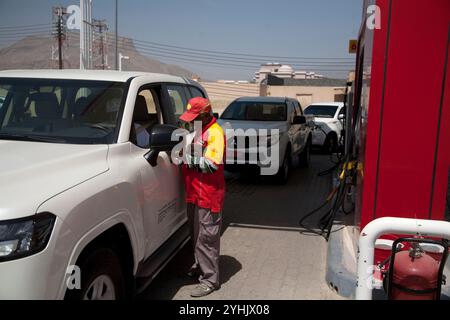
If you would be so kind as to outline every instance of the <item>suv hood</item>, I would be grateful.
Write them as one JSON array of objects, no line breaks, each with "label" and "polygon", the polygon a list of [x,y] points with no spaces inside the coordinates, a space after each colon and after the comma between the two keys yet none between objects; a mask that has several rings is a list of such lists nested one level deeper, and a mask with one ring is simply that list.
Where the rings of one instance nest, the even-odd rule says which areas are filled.
[{"label": "suv hood", "polygon": [[0,221],[29,216],[35,214],[41,204],[50,198],[91,178],[108,170],[107,156],[108,152],[108,145],[78,145],[43,143],[15,141],[6,141],[0,140]]}]

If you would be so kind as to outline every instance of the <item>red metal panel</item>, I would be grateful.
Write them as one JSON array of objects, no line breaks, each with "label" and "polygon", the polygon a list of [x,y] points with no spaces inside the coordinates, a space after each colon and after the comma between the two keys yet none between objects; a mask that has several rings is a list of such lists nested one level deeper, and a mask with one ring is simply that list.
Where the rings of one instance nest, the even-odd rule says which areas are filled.
[{"label": "red metal panel", "polygon": [[[445,210],[450,166],[450,54],[449,50],[450,44],[450,26],[449,28],[448,35],[446,68],[445,79],[442,86],[443,90],[442,97],[442,105],[440,111],[440,120],[438,128],[439,132],[439,137],[437,141],[437,146],[436,169],[434,175],[434,180],[432,198],[431,215],[431,219],[442,220]],[[449,20],[450,22],[450,8],[448,8]]]},{"label": "red metal panel", "polygon": [[387,216],[429,218],[431,188],[433,177],[438,119],[441,102],[444,65],[448,40],[448,16],[450,2],[446,0],[437,0],[413,6],[408,0],[397,0],[392,2],[392,13],[385,85],[383,110],[381,126],[381,138],[378,157],[378,180],[375,189],[375,214],[377,218]]},{"label": "red metal panel", "polygon": [[[413,5],[408,0],[379,0],[375,2],[381,8],[381,29],[373,32],[366,29],[361,34],[361,46],[365,49],[364,67],[365,79],[361,94],[361,105],[363,110],[361,118],[361,141],[361,161],[364,165],[363,175],[359,178],[359,185],[362,190],[361,202],[356,205],[361,214],[361,228],[377,217],[392,216],[443,219],[445,195],[449,166],[449,131],[448,82],[443,86],[450,17],[450,0],[436,0]],[[443,100],[443,87],[447,90]],[[365,6],[373,3],[369,0]]]},{"label": "red metal panel", "polygon": [[361,228],[374,219],[374,202],[378,148],[378,143],[380,127],[380,111],[382,102],[386,54],[390,0],[379,0],[375,3],[380,7],[381,13],[381,29],[377,29],[373,31],[366,28],[365,21],[363,21],[363,27],[365,30],[363,42],[364,48],[364,85],[361,95],[361,134],[360,138],[361,142],[360,151],[361,157],[359,160],[364,166],[363,174],[359,178],[360,191],[362,191],[361,208]]}]

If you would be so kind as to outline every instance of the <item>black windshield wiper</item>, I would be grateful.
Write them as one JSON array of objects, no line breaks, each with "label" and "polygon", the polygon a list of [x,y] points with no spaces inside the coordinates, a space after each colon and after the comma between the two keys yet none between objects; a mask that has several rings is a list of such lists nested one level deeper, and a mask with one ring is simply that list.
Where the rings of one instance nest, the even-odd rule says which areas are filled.
[{"label": "black windshield wiper", "polygon": [[66,143],[67,141],[63,139],[55,137],[44,136],[38,135],[26,135],[16,134],[4,133],[0,133],[0,139],[11,140],[28,141],[39,142],[60,143]]}]

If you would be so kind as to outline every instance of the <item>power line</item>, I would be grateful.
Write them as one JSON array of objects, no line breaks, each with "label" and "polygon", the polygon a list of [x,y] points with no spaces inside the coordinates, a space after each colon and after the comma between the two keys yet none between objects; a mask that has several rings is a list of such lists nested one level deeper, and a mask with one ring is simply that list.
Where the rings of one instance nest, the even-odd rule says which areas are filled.
[{"label": "power line", "polygon": [[32,33],[46,31],[50,31],[54,29],[50,28],[37,28],[32,30],[20,31],[13,31],[15,32],[9,31],[0,31],[0,35],[19,35]]},{"label": "power line", "polygon": [[[209,55],[186,53],[180,51],[161,49],[152,47],[147,45],[135,44],[134,46],[144,49],[150,50],[154,52],[165,54],[175,54],[182,55],[186,57],[191,57],[198,58],[200,57],[211,60],[212,59],[218,61],[230,62],[243,63],[251,63],[252,65],[257,64],[262,64],[266,61],[253,59],[252,60],[248,59],[244,59],[229,57],[218,57]],[[327,66],[340,67],[353,66],[353,63],[347,62],[349,63],[343,62],[318,62],[310,61],[308,62],[303,62],[291,63],[291,65],[321,66]],[[134,45],[128,45],[130,48]]]},{"label": "power line", "polygon": [[[125,44],[123,43],[119,45],[123,49],[139,49],[145,53],[160,57],[178,59],[183,58],[183,60],[191,62],[205,62],[210,63],[214,62],[216,64],[220,62],[222,65],[242,67],[249,67],[255,70],[255,64],[259,65],[265,62],[261,60],[239,59],[231,57],[217,57],[210,55],[187,53],[175,50],[156,49],[153,47],[148,45],[134,44]],[[307,61],[309,62],[290,63],[295,67],[313,68],[322,67],[342,67],[347,69],[333,69],[333,71],[347,71],[353,68],[355,64],[348,62],[333,62],[319,61],[321,62]],[[115,45],[115,43],[109,40],[109,45]],[[135,42],[137,40],[129,38]],[[234,62],[232,63],[223,63],[225,62]]]},{"label": "power line", "polygon": [[[273,56],[251,55],[244,54],[245,58],[239,53],[222,52],[196,49],[184,48],[184,47],[164,45],[153,42],[145,41],[132,38],[127,38],[134,42],[134,46],[153,50],[165,53],[178,53],[187,56],[201,56],[215,58],[228,61],[243,62],[263,63],[267,61],[267,58],[274,59],[281,59],[291,64],[296,62],[299,64],[303,64],[306,62],[300,60],[307,60],[307,63],[327,64],[332,65],[349,64],[353,65],[354,59],[352,58],[322,58],[300,57],[281,57]],[[115,43],[111,41],[110,45],[114,45]]]},{"label": "power line", "polygon": [[[297,68],[312,69],[315,71],[338,72],[347,72],[354,68],[353,59],[351,58],[330,58],[292,57],[287,57],[238,53],[224,52],[189,48],[146,41],[128,38],[136,43],[132,44],[122,43],[118,45],[123,49],[135,49],[148,56],[176,62],[187,62],[191,64],[215,66],[214,67],[231,69],[250,70],[254,71],[258,69],[260,65],[264,63],[263,59],[282,59],[287,63]],[[8,32],[0,29],[0,40],[7,40],[22,39],[28,36],[37,35],[41,35],[47,31],[51,32],[51,29],[44,30],[35,28],[34,31],[27,34],[21,37],[21,33],[27,30],[18,31],[12,34],[2,35],[1,32]],[[71,37],[75,38],[79,37],[79,33],[70,33]],[[107,44],[114,46],[115,42],[107,41]],[[302,62],[299,60],[307,60]]]},{"label": "power line", "polygon": [[38,27],[47,26],[49,27],[53,25],[52,23],[46,23],[44,24],[39,24],[23,26],[0,26],[0,30],[21,30],[30,29],[34,29]]},{"label": "power line", "polygon": [[[247,66],[242,66],[234,64],[228,64],[212,62],[196,60],[185,58],[180,57],[176,58],[175,57],[157,54],[154,53],[144,52],[144,54],[148,54],[150,57],[157,58],[161,58],[165,60],[173,61],[178,63],[181,62],[189,62],[189,64],[205,65],[214,66],[227,69],[235,69],[253,71],[257,70],[259,66],[253,66],[255,67]],[[315,71],[328,72],[349,72],[352,68],[346,69],[334,69],[312,68],[308,68]]]},{"label": "power line", "polygon": [[[21,35],[15,36],[0,36],[0,39],[14,41],[18,41],[28,37],[41,36],[45,37],[46,38],[50,38],[51,34],[50,30],[47,34],[47,32],[41,32],[25,35],[19,36]],[[38,39],[34,39],[42,41],[42,38]],[[32,38],[31,40],[33,40]]]},{"label": "power line", "polygon": [[[141,50],[142,52],[150,55],[155,57],[159,57],[173,60],[178,61],[184,61],[194,63],[198,63],[212,65],[227,67],[233,67],[250,70],[254,71],[261,67],[257,64],[253,65],[249,65],[226,63],[222,63],[218,62],[187,58],[183,57],[156,53],[151,51]],[[345,69],[326,69],[318,68],[310,66],[302,66],[308,69],[313,69],[317,71],[346,71],[346,72],[351,70],[351,68]]]},{"label": "power line", "polygon": [[[137,44],[135,45],[143,46],[157,50],[180,53],[189,55],[190,54],[199,55],[221,59],[231,59],[240,62],[255,62],[262,63],[267,62],[266,57],[259,56],[255,55],[252,57],[242,57],[237,54],[233,56],[227,53],[225,54],[215,54],[199,52],[194,52],[189,50],[168,48],[161,45],[157,45],[147,44],[141,40],[131,39]],[[315,61],[323,63],[334,64],[346,64],[353,63],[354,59],[348,58],[348,62],[344,60],[343,61],[338,58],[299,58],[293,59],[279,58],[282,60],[287,61],[291,64],[296,62],[303,63],[306,61],[309,62],[313,62]],[[300,61],[304,59],[305,61]]]},{"label": "power line", "polygon": [[20,36],[24,35],[33,34],[49,32],[56,30],[55,28],[49,28],[47,29],[39,29],[31,31],[16,33],[0,33],[0,36],[10,36],[8,37],[16,36]]},{"label": "power line", "polygon": [[278,56],[262,55],[250,54],[226,52],[190,48],[170,45],[163,44],[154,42],[146,41],[136,39],[132,39],[137,42],[141,42],[155,45],[167,47],[171,48],[180,49],[198,52],[214,53],[217,54],[225,55],[244,56],[248,57],[269,58],[273,59],[296,60],[294,59],[300,60],[302,59],[309,60],[354,60],[353,58],[333,57],[322,58],[312,57],[306,57]]},{"label": "power line", "polygon": [[[245,68],[249,69],[254,70],[258,69],[259,65],[258,63],[251,64],[247,63],[246,64],[230,63],[219,62],[218,60],[214,59],[205,59],[201,57],[192,58],[192,56],[187,56],[176,54],[162,53],[139,46],[128,45],[124,44],[120,44],[119,46],[124,49],[140,49],[141,52],[149,54],[152,56],[172,59],[173,60],[177,60],[191,62],[203,63],[207,64],[234,67]],[[314,69],[318,71],[348,71],[354,67],[349,65],[346,69],[319,69],[316,67],[327,67],[328,65],[317,64],[313,65],[301,64],[293,66],[300,66],[309,69]],[[345,68],[347,66],[334,66],[337,67],[341,67]]]}]

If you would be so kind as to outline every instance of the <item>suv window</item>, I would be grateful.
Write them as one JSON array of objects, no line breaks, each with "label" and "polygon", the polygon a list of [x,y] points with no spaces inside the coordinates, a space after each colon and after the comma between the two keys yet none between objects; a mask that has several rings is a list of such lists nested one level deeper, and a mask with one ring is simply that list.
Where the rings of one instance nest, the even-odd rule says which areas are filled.
[{"label": "suv window", "polygon": [[192,86],[189,86],[189,90],[192,98],[197,97],[203,97],[204,99],[204,94],[197,88]]},{"label": "suv window", "polygon": [[175,124],[179,126],[183,123],[178,118],[183,114],[186,109],[187,103],[187,98],[183,86],[179,85],[170,85],[166,87],[169,96],[171,108],[170,109],[170,116],[173,116]]},{"label": "suv window", "polygon": [[142,148],[148,148],[150,130],[157,124],[161,123],[162,119],[160,109],[158,95],[155,89],[146,88],[140,91],[137,96],[136,99],[130,135],[130,142]]}]

